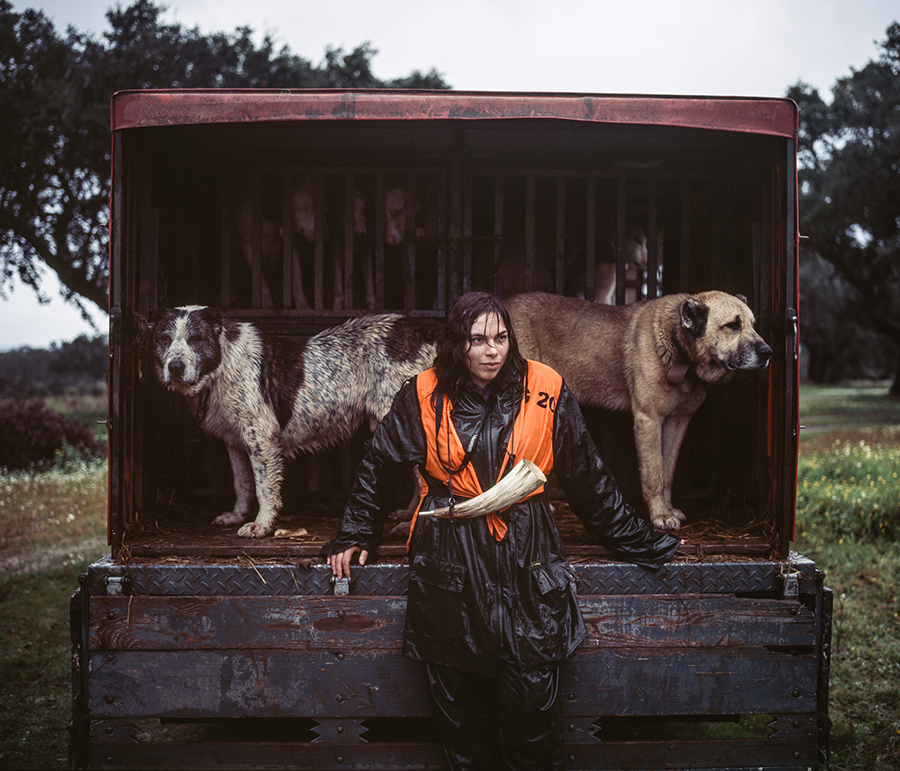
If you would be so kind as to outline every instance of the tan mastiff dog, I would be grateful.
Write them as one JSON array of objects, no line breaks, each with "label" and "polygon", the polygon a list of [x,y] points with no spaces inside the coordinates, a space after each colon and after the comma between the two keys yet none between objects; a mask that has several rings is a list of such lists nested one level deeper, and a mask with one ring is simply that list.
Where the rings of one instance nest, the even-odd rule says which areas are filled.
[{"label": "tan mastiff dog", "polygon": [[705,399],[708,384],[727,382],[736,371],[766,368],[773,351],[754,329],[755,318],[744,298],[716,290],[693,294],[676,294],[616,307],[547,293],[524,293],[505,300],[522,354],[557,369],[581,404],[632,412],[643,494],[652,524],[659,529],[677,529],[686,517],[672,505],[671,488],[678,455],[690,418]]}]

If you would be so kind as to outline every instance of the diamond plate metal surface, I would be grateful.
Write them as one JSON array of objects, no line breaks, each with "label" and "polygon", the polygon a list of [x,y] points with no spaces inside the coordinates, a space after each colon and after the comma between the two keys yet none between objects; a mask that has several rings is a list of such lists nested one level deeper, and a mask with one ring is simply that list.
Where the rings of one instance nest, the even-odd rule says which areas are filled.
[{"label": "diamond plate metal surface", "polygon": [[[107,596],[110,576],[124,578],[124,593],[154,596],[284,596],[305,595],[328,596],[334,594],[330,572],[326,564],[308,566],[268,564],[144,564],[116,565],[109,556],[91,565],[88,571],[88,589],[91,595]],[[674,563],[655,571],[624,563],[579,563],[574,566],[578,579],[578,593],[586,595],[664,594],[742,594],[775,593],[782,591],[787,575],[797,575],[801,593],[815,592],[815,564],[793,553],[790,561],[782,562]],[[406,594],[409,568],[405,565],[376,564],[354,569],[349,595],[399,596]]]}]

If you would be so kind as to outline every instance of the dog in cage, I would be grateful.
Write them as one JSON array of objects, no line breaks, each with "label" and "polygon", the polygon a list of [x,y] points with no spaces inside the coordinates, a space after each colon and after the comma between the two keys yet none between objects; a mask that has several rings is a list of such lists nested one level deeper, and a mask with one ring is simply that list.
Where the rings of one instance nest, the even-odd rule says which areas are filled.
[{"label": "dog in cage", "polygon": [[[251,177],[240,174],[234,181],[234,223],[241,257],[252,278],[256,260],[260,286],[260,303],[262,308],[289,307],[307,310],[310,306],[304,284],[304,254],[315,241],[317,224],[313,178],[308,175],[301,175],[291,181],[289,187],[289,234],[285,233],[281,196],[283,191],[275,178],[265,177],[259,183],[262,189],[255,195]],[[288,254],[290,279],[287,301],[283,303],[280,291],[284,275],[283,260],[285,238],[291,237],[291,247]],[[323,227],[325,222],[319,221],[318,226]]]},{"label": "dog in cage", "polygon": [[505,300],[522,354],[551,366],[561,374],[580,404],[633,413],[635,442],[638,455],[643,494],[652,524],[658,529],[675,530],[686,520],[684,513],[672,505],[672,484],[678,456],[690,419],[703,402],[710,386],[728,381],[740,370],[766,369],[774,352],[754,328],[755,318],[744,297],[719,291],[708,291],[695,294],[675,294],[619,306],[537,292],[521,294]]},{"label": "dog in cage", "polygon": [[[233,509],[214,518],[215,525],[238,526],[237,536],[258,539],[273,533],[282,504],[281,491],[285,461],[300,452],[316,452],[343,444],[366,422],[373,429],[387,412],[402,382],[431,366],[435,355],[435,330],[432,324],[398,314],[380,314],[358,317],[301,341],[267,334],[253,324],[234,320],[218,309],[199,306],[154,309],[147,320],[143,333],[155,377],[163,387],[183,395],[205,432],[225,441],[232,470],[235,499]],[[248,521],[254,497],[259,507],[254,521]]]},{"label": "dog in cage", "polygon": [[[643,299],[655,299],[648,295],[647,274],[649,260],[648,245],[648,238],[643,228],[633,222],[626,228],[624,269],[625,283],[625,303],[628,304]],[[595,302],[612,305],[616,304],[617,266],[614,260],[595,259],[594,264],[593,288]],[[565,276],[565,295],[581,299],[586,299],[585,254],[581,252],[567,261]],[[657,232],[657,260],[656,271],[657,287],[661,286],[663,245],[662,228]],[[615,236],[610,236],[609,241],[610,254],[615,256],[616,248]]]}]

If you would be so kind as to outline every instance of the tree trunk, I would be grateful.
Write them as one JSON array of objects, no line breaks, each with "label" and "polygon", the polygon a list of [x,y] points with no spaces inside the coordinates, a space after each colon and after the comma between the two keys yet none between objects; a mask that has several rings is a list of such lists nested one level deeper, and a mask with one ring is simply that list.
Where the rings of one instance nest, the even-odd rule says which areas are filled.
[{"label": "tree trunk", "polygon": [[891,397],[900,399],[900,355],[898,355],[898,363],[893,381],[888,395]]}]

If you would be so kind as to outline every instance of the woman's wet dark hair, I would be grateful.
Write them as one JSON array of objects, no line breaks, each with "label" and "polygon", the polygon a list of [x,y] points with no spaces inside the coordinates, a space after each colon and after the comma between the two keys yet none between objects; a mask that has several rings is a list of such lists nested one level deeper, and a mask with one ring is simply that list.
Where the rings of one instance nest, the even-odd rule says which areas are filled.
[{"label": "woman's wet dark hair", "polygon": [[520,385],[526,369],[525,359],[520,354],[516,337],[506,308],[498,298],[486,292],[470,292],[458,298],[450,309],[445,327],[440,340],[434,366],[437,378],[435,391],[446,394],[453,402],[470,377],[464,358],[470,342],[470,332],[475,321],[483,314],[499,316],[508,331],[509,349],[506,360],[497,377],[497,384],[501,390]]}]

